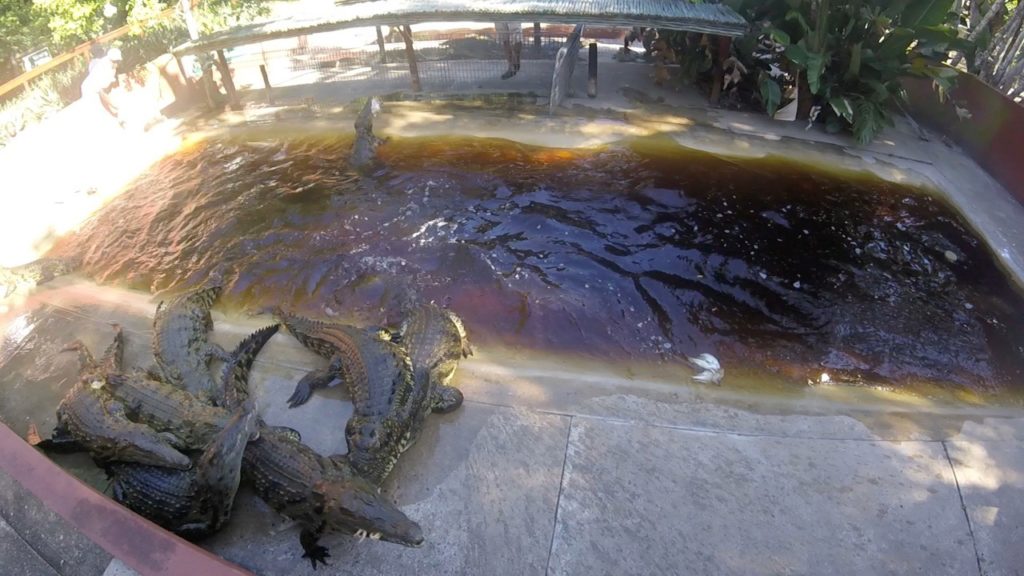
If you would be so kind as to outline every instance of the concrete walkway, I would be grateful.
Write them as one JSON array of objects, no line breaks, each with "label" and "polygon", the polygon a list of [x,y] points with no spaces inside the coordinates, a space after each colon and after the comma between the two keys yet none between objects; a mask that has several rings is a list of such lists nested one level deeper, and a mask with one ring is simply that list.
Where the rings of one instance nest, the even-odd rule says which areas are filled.
[{"label": "concrete walkway", "polygon": [[[455,379],[468,399],[460,411],[431,418],[424,436],[403,458],[385,489],[408,515],[422,524],[428,541],[420,550],[341,536],[330,537],[333,565],[317,574],[878,574],[1018,574],[1024,558],[1020,542],[1024,520],[1024,412],[881,398],[868,390],[836,400],[816,389],[784,399],[689,385],[685,369],[638,368],[630,378],[588,359],[552,359],[490,348],[463,362]],[[147,365],[150,317],[154,304],[144,295],[72,281],[35,295],[24,306],[37,310],[32,331],[20,324],[25,345],[6,355],[0,378],[5,394],[2,416],[17,430],[33,420],[43,432],[53,425],[53,408],[75,373],[74,356],[53,354],[73,334],[99,350],[109,338],[111,320],[127,328],[129,364]],[[287,410],[284,400],[304,371],[324,364],[284,333],[276,335],[260,357],[252,379],[266,421],[299,429],[307,443],[324,454],[344,452],[343,425],[352,409],[338,389],[330,389],[299,409]],[[230,525],[203,546],[259,574],[313,574],[300,552],[296,528],[243,489]],[[227,346],[269,319],[216,317],[216,339]],[[103,481],[81,465],[77,472],[96,483]]]}]

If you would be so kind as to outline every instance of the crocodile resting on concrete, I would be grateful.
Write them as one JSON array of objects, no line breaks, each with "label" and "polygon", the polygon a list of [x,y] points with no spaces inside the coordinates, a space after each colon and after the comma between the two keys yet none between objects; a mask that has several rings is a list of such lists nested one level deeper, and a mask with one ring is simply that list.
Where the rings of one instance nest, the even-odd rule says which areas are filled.
[{"label": "crocodile resting on concrete", "polygon": [[409,353],[414,372],[414,389],[409,404],[410,410],[399,449],[402,453],[417,440],[423,429],[428,413],[448,413],[460,407],[463,401],[463,392],[449,385],[460,359],[472,353],[460,319],[451,311],[431,303],[416,306],[406,316],[398,331],[393,334],[394,340],[400,343]]},{"label": "crocodile resting on concrete", "polygon": [[424,412],[446,413],[457,409],[463,403],[463,396],[460,390],[449,385],[460,359],[473,354],[461,319],[450,310],[431,303],[417,306],[407,315],[397,332],[393,333],[393,340],[405,347],[410,356],[415,375],[417,392],[429,399],[423,403]]},{"label": "crocodile resting on concrete", "polygon": [[278,512],[296,521],[300,527],[300,542],[304,551],[303,557],[309,559],[315,570],[318,562],[325,564],[330,552],[317,542],[324,535],[330,533],[352,534],[414,547],[420,546],[424,540],[421,528],[381,494],[379,488],[357,475],[345,456],[322,457],[301,442],[297,432],[288,429],[268,427],[261,429],[259,439],[251,442],[245,452],[243,474],[260,498]]},{"label": "crocodile resting on concrete", "polygon": [[311,372],[301,379],[288,402],[293,409],[307,401],[314,389],[325,386],[338,378],[347,388],[355,410],[345,429],[351,464],[361,476],[377,484],[381,484],[397,462],[399,456],[408,445],[413,414],[420,409],[424,396],[416,393],[411,362],[406,350],[390,341],[390,334],[378,328],[365,329],[347,325],[322,322],[289,314],[278,309],[277,317],[304,346],[330,360],[329,368]]},{"label": "crocodile resting on concrete", "polygon": [[[378,488],[356,475],[345,456],[323,458],[303,444],[295,431],[259,425],[259,439],[250,442],[244,451],[242,474],[253,486],[260,497],[276,510],[297,521],[303,529],[300,538],[306,555],[315,566],[328,557],[327,549],[316,542],[325,533],[359,534],[410,546],[419,546],[423,541],[421,528],[380,495]],[[159,430],[172,433],[193,449],[208,447],[231,422],[232,414],[226,409],[209,405],[176,387],[137,373],[125,375],[112,375],[108,378],[110,391],[122,400],[132,417]],[[156,517],[182,518],[185,511],[177,500],[170,503],[152,504],[153,499],[167,495],[177,498],[193,488],[183,486],[188,483],[189,476],[177,476],[168,481],[162,476],[143,494],[122,490],[122,499],[135,498],[151,503],[130,505]],[[226,405],[233,410],[248,400],[248,391],[241,383],[248,379],[246,364],[229,361],[224,371]],[[256,333],[247,340],[258,340],[262,332],[268,340],[272,327]],[[141,507],[158,506],[158,510]]]},{"label": "crocodile resting on concrete", "polygon": [[217,357],[227,361],[228,356],[222,348],[208,341],[208,334],[213,327],[210,309],[223,290],[220,286],[212,286],[188,293],[166,303],[162,301],[157,309],[154,320],[153,350],[161,380],[182,388],[193,395],[217,404],[223,401],[209,369],[210,358]]},{"label": "crocodile resting on concrete", "polygon": [[80,380],[63,399],[57,410],[57,425],[49,442],[40,447],[60,449],[64,445],[72,444],[88,451],[100,463],[116,461],[154,465],[183,470],[192,466],[189,458],[177,450],[182,445],[173,435],[160,433],[147,426],[130,420],[123,405],[112,396],[107,389],[108,374],[122,369],[123,335],[119,326],[113,342],[108,348],[101,362],[96,362],[84,344],[77,341],[68,346],[67,350],[78,350],[81,367]]},{"label": "crocodile resting on concrete", "polygon": [[[236,414],[197,458],[192,469],[183,471],[154,466],[131,464],[113,464],[106,468],[112,479],[113,493],[115,500],[167,529],[187,538],[198,539],[216,532],[229,518],[240,478],[243,453],[251,435],[256,431],[258,422],[254,403],[248,403]],[[223,372],[222,386],[227,390],[245,389],[252,364],[262,348],[277,331],[278,324],[257,331],[242,341],[231,354]]]},{"label": "crocodile resting on concrete", "polygon": [[242,458],[247,444],[257,425],[256,413],[251,410],[236,414],[195,461],[193,468],[186,470],[176,470],[164,467],[114,463],[106,467],[111,478],[114,499],[118,502],[159,525],[188,539],[200,539],[218,531],[229,518],[240,479]]}]

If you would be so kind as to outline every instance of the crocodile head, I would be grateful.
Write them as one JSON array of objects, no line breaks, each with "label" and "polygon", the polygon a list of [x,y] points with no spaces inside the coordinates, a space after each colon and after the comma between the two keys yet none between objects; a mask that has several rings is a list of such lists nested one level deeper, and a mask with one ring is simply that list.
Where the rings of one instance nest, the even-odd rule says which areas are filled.
[{"label": "crocodile head", "polygon": [[352,443],[353,447],[361,451],[372,451],[379,448],[384,435],[383,423],[380,419],[356,416],[352,416],[346,424],[346,438]]},{"label": "crocodile head", "polygon": [[391,502],[381,494],[378,488],[369,482],[355,475],[349,475],[344,481],[320,482],[314,488],[314,500],[317,506],[323,510],[323,520],[330,531],[363,536],[376,540],[381,540],[411,547],[420,547],[424,541],[423,532],[419,525],[408,517]]}]

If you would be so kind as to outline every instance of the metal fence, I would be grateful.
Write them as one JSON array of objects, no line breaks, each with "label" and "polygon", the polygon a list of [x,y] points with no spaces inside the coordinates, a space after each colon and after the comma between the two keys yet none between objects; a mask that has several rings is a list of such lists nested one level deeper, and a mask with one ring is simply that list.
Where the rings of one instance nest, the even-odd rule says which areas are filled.
[{"label": "metal fence", "polygon": [[[324,101],[343,100],[368,94],[410,90],[414,88],[405,41],[397,31],[382,30],[380,42],[373,28],[348,31],[345,37],[334,32],[248,45],[228,50],[227,55],[236,85],[246,100],[265,98],[262,65],[271,86],[270,97],[278,103],[292,97]],[[421,88],[425,92],[449,92],[471,90],[522,90],[524,86],[545,96],[550,90],[556,56],[568,40],[563,28],[559,33],[528,27],[524,29],[520,73],[510,80],[502,80],[501,75],[508,67],[505,48],[499,41],[494,30],[480,29],[453,32],[419,31],[414,33],[413,49]]]}]

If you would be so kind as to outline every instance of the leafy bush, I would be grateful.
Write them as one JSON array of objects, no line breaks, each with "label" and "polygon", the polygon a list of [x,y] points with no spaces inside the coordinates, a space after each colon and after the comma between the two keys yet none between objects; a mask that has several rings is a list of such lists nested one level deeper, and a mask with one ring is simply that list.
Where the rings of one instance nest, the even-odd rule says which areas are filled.
[{"label": "leafy bush", "polygon": [[17,95],[0,104],[0,147],[6,145],[9,140],[30,125],[39,121],[60,110],[80,97],[80,85],[87,72],[86,57],[81,57],[72,60],[55,71],[42,75]]},{"label": "leafy bush", "polygon": [[751,35],[737,43],[737,50],[752,67],[760,69],[757,79],[760,96],[767,112],[773,116],[787,87],[795,87],[799,96],[798,118],[807,118],[812,112],[812,100],[819,103],[821,115],[830,131],[849,129],[863,145],[869,142],[885,127],[892,124],[891,109],[906,97],[899,80],[908,74],[932,78],[942,97],[950,88],[957,74],[955,70],[941,63],[950,50],[965,50],[966,46],[953,27],[952,0],[726,0],[732,7],[748,18],[753,28]]}]

